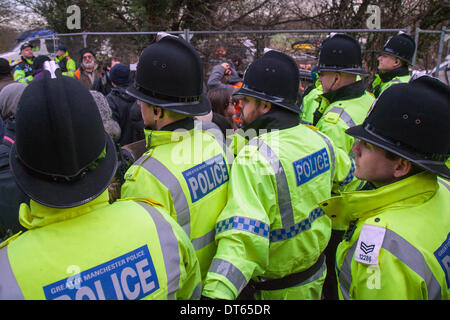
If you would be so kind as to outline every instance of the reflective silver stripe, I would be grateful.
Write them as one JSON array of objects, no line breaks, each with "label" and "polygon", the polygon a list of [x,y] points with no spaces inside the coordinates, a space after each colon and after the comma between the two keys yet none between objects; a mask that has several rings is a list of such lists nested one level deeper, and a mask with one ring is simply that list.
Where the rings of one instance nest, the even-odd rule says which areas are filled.
[{"label": "reflective silver stripe", "polygon": [[208,271],[209,272],[213,272],[221,275],[227,278],[236,288],[239,294],[246,285],[247,281],[245,277],[240,270],[231,263],[222,259],[214,258]]},{"label": "reflective silver stripe", "polygon": [[[402,237],[391,230],[387,229],[386,230],[382,248],[390,252],[394,256],[424,279],[427,286],[428,294],[428,299],[433,300],[441,300],[441,288],[439,283],[434,276],[421,252],[418,250]],[[357,242],[355,242],[347,253],[344,259],[344,262],[339,273],[339,283],[341,291],[345,299],[350,299],[349,290],[352,282],[351,265]]]},{"label": "reflective silver stripe", "polygon": [[343,108],[337,107],[333,107],[330,111],[325,114],[331,113],[330,112],[339,114],[341,119],[350,127],[352,127],[356,125],[351,117]]},{"label": "reflective silver stripe", "polygon": [[249,145],[256,145],[261,155],[265,157],[270,164],[274,172],[276,177],[277,186],[278,204],[283,228],[287,228],[291,226],[295,223],[293,210],[291,201],[289,188],[287,178],[283,167],[281,162],[279,158],[273,150],[261,139],[252,139],[249,143]]},{"label": "reflective silver stripe", "polygon": [[227,161],[228,164],[232,163],[234,159],[234,155],[228,150],[225,137],[224,137],[223,133],[219,127],[215,123],[208,121],[204,121],[196,120],[194,121],[195,127],[199,130],[206,131],[212,134],[214,137],[216,141],[223,150],[225,155],[226,155]]},{"label": "reflective silver stripe", "polygon": [[24,297],[12,270],[9,260],[7,250],[8,252],[8,246],[7,246],[0,249],[0,300],[24,300]]},{"label": "reflective silver stripe", "polygon": [[215,229],[212,230],[201,237],[193,239],[191,241],[193,245],[195,250],[199,250],[205,247],[214,241],[215,237]]},{"label": "reflective silver stripe", "polygon": [[330,153],[331,172],[331,182],[335,181],[334,180],[335,162],[335,154],[333,146],[331,142],[328,137],[319,131],[317,130],[313,130],[313,129],[311,130],[323,138],[322,139],[326,142]]},{"label": "reflective silver stripe", "polygon": [[439,283],[432,272],[421,252],[411,244],[399,235],[391,230],[386,229],[386,232],[383,243],[382,248],[388,251],[424,279],[427,286],[428,296],[428,300],[441,300],[441,288]]},{"label": "reflective silver stripe", "polygon": [[440,179],[438,179],[438,182],[445,186],[447,189],[448,190],[450,191],[450,185],[445,182],[444,180]]},{"label": "reflective silver stripe", "polygon": [[190,237],[190,212],[189,205],[180,183],[170,170],[154,157],[149,157],[144,163],[143,161],[142,167],[148,171],[154,176],[168,189],[173,201],[176,212],[177,221],[181,226],[188,236]]},{"label": "reflective silver stripe", "polygon": [[144,202],[136,202],[140,205],[150,214],[156,226],[163,256],[167,277],[168,298],[173,300],[175,292],[178,292],[181,271],[180,270],[180,261],[178,244],[178,240],[169,222],[165,220],[165,219],[157,209]]},{"label": "reflective silver stripe", "polygon": [[342,294],[345,300],[350,300],[351,298],[349,294],[350,287],[352,282],[351,265],[356,248],[357,244],[355,241],[345,256],[343,264],[340,270],[338,275],[339,281],[339,286]]},{"label": "reflective silver stripe", "polygon": [[201,297],[202,287],[201,282],[194,290],[192,296],[191,295],[190,300],[197,299],[199,299]]}]

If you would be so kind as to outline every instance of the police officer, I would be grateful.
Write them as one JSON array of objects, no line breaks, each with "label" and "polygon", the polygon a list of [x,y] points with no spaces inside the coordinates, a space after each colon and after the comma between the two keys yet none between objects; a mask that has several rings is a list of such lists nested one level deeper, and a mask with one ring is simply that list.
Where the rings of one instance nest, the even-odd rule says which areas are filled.
[{"label": "police officer", "polygon": [[320,299],[322,286],[326,271],[323,253],[330,236],[331,222],[317,206],[320,201],[330,196],[334,181],[348,186],[353,179],[352,162],[346,153],[336,147],[326,135],[299,123],[299,107],[296,103],[299,83],[299,69],[292,58],[278,51],[270,51],[250,65],[245,74],[243,87],[234,93],[242,101],[244,121],[246,132],[254,132],[254,137],[239,153],[232,166],[227,204],[217,219],[216,231],[217,251],[206,278],[202,294],[205,298],[222,299],[235,299],[242,293],[248,298],[265,299]]},{"label": "police officer", "polygon": [[320,104],[314,113],[314,124],[321,132],[325,133],[331,137],[338,147],[349,153],[350,152],[354,142],[353,138],[345,134],[345,130],[355,125],[362,123],[368,111],[374,100],[373,95],[366,91],[362,80],[357,80],[357,76],[368,76],[362,67],[361,49],[359,43],[351,36],[344,34],[334,34],[323,41],[319,55],[319,64],[318,68],[319,76],[319,80],[322,85],[323,93],[320,97]]},{"label": "police officer", "polygon": [[130,299],[187,299],[200,297],[200,271],[194,249],[183,231],[161,206],[150,199],[124,200],[109,205],[107,188],[118,166],[114,143],[104,129],[98,109],[89,91],[74,79],[46,71],[45,78],[30,84],[23,93],[17,112],[17,136],[10,155],[11,168],[17,183],[31,199],[30,205],[22,204],[19,213],[21,223],[28,229],[25,233],[15,235],[1,244],[0,255],[0,299]]},{"label": "police officer", "polygon": [[67,48],[63,45],[60,44],[57,49],[56,54],[55,60],[59,66],[62,72],[62,75],[68,76],[74,78],[76,70],[77,70],[75,61],[69,57],[68,53]]},{"label": "police officer", "polygon": [[[323,41],[319,54],[318,70],[323,92],[318,98],[319,107],[315,110],[313,124],[322,132],[328,135],[336,145],[350,155],[355,138],[345,134],[346,129],[362,123],[374,100],[374,96],[365,90],[365,86],[361,78],[368,75],[363,69],[362,65],[361,48],[356,39],[349,35],[337,33],[331,35]],[[334,224],[331,238],[326,251],[328,269],[333,270],[335,251],[347,226]],[[338,299],[334,273],[330,272],[327,276],[324,289],[324,295],[326,299]]]},{"label": "police officer", "polygon": [[318,78],[318,68],[316,65],[311,72],[311,75],[313,80],[313,84],[306,89],[302,98],[301,108],[301,119],[305,124],[312,125],[313,123],[313,115],[315,111],[319,105],[319,97],[323,92],[321,83]]},{"label": "police officer", "polygon": [[145,127],[146,146],[147,150],[129,169],[125,175],[125,182],[122,187],[122,197],[149,197],[163,204],[177,222],[181,225],[192,241],[200,263],[203,277],[205,276],[215,252],[214,233],[216,218],[226,203],[229,174],[229,169],[223,147],[215,139],[213,134],[199,129],[192,116],[207,115],[211,110],[211,104],[203,92],[202,65],[200,57],[196,50],[183,39],[166,35],[143,51],[138,62],[134,86],[128,88],[126,93],[138,99]]},{"label": "police officer", "polygon": [[339,295],[341,299],[398,299],[421,300],[435,299],[450,300],[449,252],[450,244],[449,232],[450,228],[450,170],[445,164],[450,148],[450,87],[436,79],[425,76],[406,84],[398,84],[387,89],[378,99],[364,123],[347,130],[348,134],[361,140],[353,147],[356,157],[355,176],[372,182],[378,188],[369,191],[345,193],[322,203],[321,207],[332,219],[350,225],[344,239],[340,244],[337,251],[336,264],[339,283]]},{"label": "police officer", "polygon": [[402,83],[406,83],[410,80],[411,76],[407,66],[412,65],[412,59],[416,49],[415,41],[407,34],[401,31],[399,34],[392,37],[388,40],[378,56],[378,71],[372,84],[372,91],[376,98],[386,89],[393,84]]},{"label": "police officer", "polygon": [[33,80],[33,70],[32,68],[34,57],[32,49],[34,47],[30,43],[26,42],[20,47],[20,51],[21,59],[13,67],[13,77],[15,81],[23,83],[28,84]]}]

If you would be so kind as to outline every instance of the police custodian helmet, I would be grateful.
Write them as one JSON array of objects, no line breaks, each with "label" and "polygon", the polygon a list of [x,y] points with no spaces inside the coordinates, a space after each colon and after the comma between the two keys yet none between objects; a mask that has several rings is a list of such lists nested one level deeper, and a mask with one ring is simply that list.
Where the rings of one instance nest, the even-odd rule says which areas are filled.
[{"label": "police custodian helmet", "polygon": [[249,96],[270,102],[280,107],[296,113],[300,112],[298,105],[296,103],[298,97],[299,81],[299,70],[297,64],[290,56],[278,51],[270,50],[261,57],[250,64],[245,73],[242,87],[233,93],[233,96]]},{"label": "police custodian helmet", "polygon": [[203,91],[203,71],[202,62],[199,55],[193,46],[182,39],[171,35],[166,35],[156,42],[144,49],[139,59],[136,71],[134,84],[127,89],[128,94],[146,103],[179,113],[188,115],[197,116],[208,114],[211,110],[211,106],[209,101]]},{"label": "police custodian helmet", "polygon": [[387,41],[382,50],[378,51],[378,53],[383,53],[391,55],[400,59],[404,61],[410,65],[412,64],[412,60],[416,47],[415,43],[412,37],[405,33],[402,32],[392,37]]},{"label": "police custodian helmet", "polygon": [[407,84],[403,83],[392,86],[385,90],[375,102],[371,110],[362,125],[352,127],[346,130],[347,134],[380,147],[416,164],[421,167],[445,178],[450,180],[450,170],[445,163],[449,156],[450,152],[450,87],[437,79],[427,76],[422,76]]},{"label": "police custodian helmet", "polygon": [[[44,205],[57,208],[66,208],[78,206],[88,202],[100,195],[107,188],[115,173],[117,166],[117,157],[113,141],[104,129],[102,120],[97,106],[90,92],[78,81],[70,77],[62,76],[60,70],[55,71],[45,71],[44,78],[33,81],[24,91],[19,101],[16,116],[16,140],[10,152],[10,164],[14,179],[25,194],[35,201]],[[50,66],[50,62],[46,62],[46,67]]]},{"label": "police custodian helmet", "polygon": [[362,76],[368,76],[368,73],[363,69],[362,62],[361,48],[360,45],[356,39],[349,35],[340,33],[333,33],[323,41],[319,52],[318,71],[330,71],[347,73],[352,74],[356,74]]}]

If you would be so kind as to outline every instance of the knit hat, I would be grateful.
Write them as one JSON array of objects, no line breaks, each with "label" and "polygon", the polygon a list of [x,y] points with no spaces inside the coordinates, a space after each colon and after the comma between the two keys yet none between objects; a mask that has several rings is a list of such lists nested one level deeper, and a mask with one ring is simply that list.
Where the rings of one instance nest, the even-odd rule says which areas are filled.
[{"label": "knit hat", "polygon": [[5,58],[0,58],[0,74],[10,74],[11,70],[11,68],[9,64],[8,60],[4,59]]},{"label": "knit hat", "polygon": [[3,88],[0,92],[0,108],[1,118],[5,121],[10,117],[15,115],[20,98],[24,90],[27,86],[27,84],[15,82],[10,84],[9,84]]},{"label": "knit hat", "polygon": [[123,64],[116,64],[110,71],[110,78],[113,83],[120,86],[124,86],[129,84],[130,80],[130,68],[127,66]]},{"label": "knit hat", "polygon": [[93,97],[95,102],[98,107],[104,126],[106,132],[116,141],[120,140],[121,133],[121,129],[119,125],[112,117],[112,112],[107,100],[105,96],[101,92],[93,90],[90,90],[90,92]]},{"label": "knit hat", "polygon": [[95,58],[96,57],[95,53],[91,50],[88,48],[84,48],[80,50],[80,57],[82,58],[84,54],[88,53],[88,52],[92,54]]}]

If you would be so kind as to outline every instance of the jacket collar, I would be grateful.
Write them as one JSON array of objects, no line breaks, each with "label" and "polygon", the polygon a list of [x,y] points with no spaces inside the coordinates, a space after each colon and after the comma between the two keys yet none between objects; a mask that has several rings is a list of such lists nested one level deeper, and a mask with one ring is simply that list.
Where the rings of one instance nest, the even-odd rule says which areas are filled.
[{"label": "jacket collar", "polygon": [[269,131],[274,130],[281,130],[289,128],[296,126],[300,123],[300,119],[297,114],[279,107],[275,107],[265,114],[264,114],[249,124],[245,126],[244,130],[253,129],[257,131],[259,136],[259,130],[264,129]]},{"label": "jacket collar", "polygon": [[360,80],[353,83],[340,88],[336,90],[330,91],[326,93],[323,93],[322,96],[326,98],[329,102],[330,104],[336,101],[344,100],[348,100],[352,99],[357,98],[363,95],[365,91],[365,87],[363,82],[364,81]]},{"label": "jacket collar", "polygon": [[382,82],[385,83],[391,81],[393,78],[403,76],[409,75],[409,72],[408,67],[404,66],[398,68],[382,73],[381,72],[378,74]]},{"label": "jacket collar", "polygon": [[22,203],[19,210],[19,221],[26,229],[34,229],[62,221],[68,220],[88,213],[105,206],[109,205],[109,199],[108,188],[102,194],[93,200],[83,205],[72,208],[61,209],[49,207],[38,203],[31,199],[29,207],[26,203]]},{"label": "jacket collar", "polygon": [[327,215],[336,223],[340,225],[348,225],[351,221],[363,218],[368,218],[378,214],[381,209],[391,206],[414,204],[419,204],[424,202],[431,198],[436,192],[438,188],[437,179],[436,175],[425,171],[393,183],[374,190],[347,192],[342,193],[341,196],[333,197],[321,203],[320,206]]},{"label": "jacket collar", "polygon": [[60,56],[56,56],[56,60],[59,61],[63,60],[64,58],[68,57],[68,52],[67,51],[64,53],[65,54],[59,57]]},{"label": "jacket collar", "polygon": [[144,131],[146,142],[146,148],[149,149],[153,147],[170,143],[179,142],[184,136],[193,134],[194,124],[194,120],[191,116],[183,119],[176,121],[165,126],[159,130],[144,129]]}]

